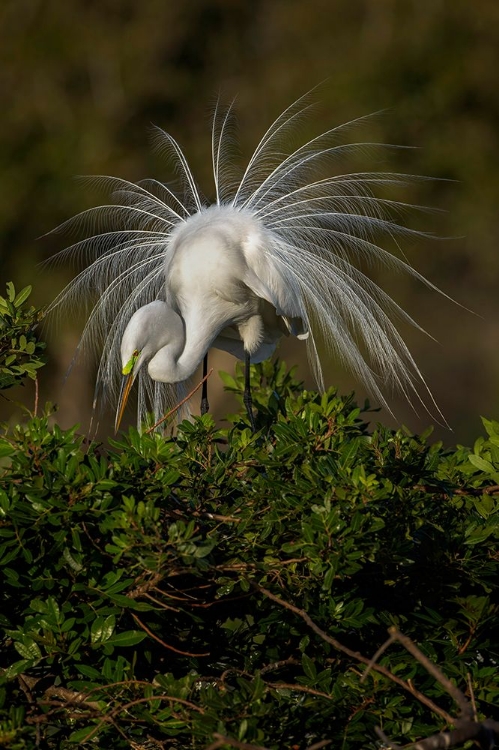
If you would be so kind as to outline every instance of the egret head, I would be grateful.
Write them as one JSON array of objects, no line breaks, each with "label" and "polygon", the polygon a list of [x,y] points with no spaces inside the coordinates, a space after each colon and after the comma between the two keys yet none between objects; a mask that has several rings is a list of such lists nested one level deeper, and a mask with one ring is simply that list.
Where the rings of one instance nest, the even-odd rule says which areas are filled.
[{"label": "egret head", "polygon": [[116,415],[115,430],[119,428],[132,386],[143,364],[149,362],[158,352],[166,347],[172,347],[172,353],[180,352],[184,342],[183,324],[179,315],[163,301],[157,300],[138,309],[132,316],[124,332],[121,344],[121,357],[123,381]]}]

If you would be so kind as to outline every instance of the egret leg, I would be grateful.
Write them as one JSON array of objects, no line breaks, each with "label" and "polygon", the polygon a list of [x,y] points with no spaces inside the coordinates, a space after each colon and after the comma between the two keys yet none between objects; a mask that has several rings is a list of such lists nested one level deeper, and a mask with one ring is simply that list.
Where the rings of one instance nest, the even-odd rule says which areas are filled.
[{"label": "egret leg", "polygon": [[252,430],[254,433],[256,429],[252,407],[252,401],[250,381],[250,354],[247,352],[245,352],[245,381],[243,399],[245,405]]},{"label": "egret leg", "polygon": [[[202,387],[202,394],[200,410],[201,415],[208,413],[209,409],[208,394],[207,387],[207,380],[204,380]],[[203,360],[203,378],[206,378],[208,369],[208,354],[206,354]]]}]

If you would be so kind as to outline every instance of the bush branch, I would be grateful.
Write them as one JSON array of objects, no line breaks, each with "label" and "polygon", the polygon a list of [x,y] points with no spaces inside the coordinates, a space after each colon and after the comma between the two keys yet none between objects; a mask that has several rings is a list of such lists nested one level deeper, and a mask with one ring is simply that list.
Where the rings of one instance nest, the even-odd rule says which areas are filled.
[{"label": "bush branch", "polygon": [[277,596],[268,590],[260,586],[256,585],[257,590],[280,606],[287,609],[302,618],[311,629],[323,640],[331,645],[337,650],[356,660],[366,665],[395,683],[408,692],[432,711],[444,719],[448,724],[455,724],[455,719],[412,685],[395,675],[386,668],[377,664],[373,664],[371,660],[365,657],[358,652],[350,649],[334,638],[330,636],[321,629],[316,624],[304,610],[297,607]]}]

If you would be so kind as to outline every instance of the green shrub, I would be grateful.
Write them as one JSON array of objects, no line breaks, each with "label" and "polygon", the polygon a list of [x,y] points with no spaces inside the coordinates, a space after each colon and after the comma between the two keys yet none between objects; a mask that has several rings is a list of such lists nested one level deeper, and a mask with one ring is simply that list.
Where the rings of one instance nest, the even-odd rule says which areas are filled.
[{"label": "green shrub", "polygon": [[[0,438],[0,568],[1,574],[0,745],[15,750],[36,748],[205,748],[212,747],[320,748],[327,739],[333,748],[375,748],[377,724],[394,742],[410,742],[446,728],[445,715],[457,713],[449,694],[401,644],[393,644],[376,662],[405,683],[405,689],[374,667],[362,683],[364,665],[334,644],[370,658],[386,639],[387,628],[396,625],[457,685],[473,695],[480,717],[490,716],[499,699],[497,612],[499,572],[498,535],[499,423],[484,421],[487,434],[470,449],[447,451],[423,437],[368,425],[353,398],[305,391],[283,365],[266,363],[251,370],[258,430],[253,435],[241,410],[219,431],[209,415],[179,425],[175,437],[129,431],[106,450],[71,431],[49,426],[49,413],[4,432]],[[234,377],[224,376],[227,388],[242,393],[241,369]],[[438,715],[414,696],[412,686],[441,709]]]},{"label": "green shrub", "polygon": [[24,288],[16,295],[14,286],[11,282],[7,282],[7,294],[5,298],[0,296],[0,391],[21,383],[28,377],[35,380],[38,370],[44,363],[41,353],[45,347],[44,343],[38,340],[34,332],[42,317],[42,312],[32,307],[27,307],[25,303],[31,292],[30,286]]}]

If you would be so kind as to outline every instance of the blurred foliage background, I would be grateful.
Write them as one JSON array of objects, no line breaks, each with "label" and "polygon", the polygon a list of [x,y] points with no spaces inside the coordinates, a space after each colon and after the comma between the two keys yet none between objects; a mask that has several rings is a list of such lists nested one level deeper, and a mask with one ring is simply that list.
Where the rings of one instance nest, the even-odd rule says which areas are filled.
[{"label": "blurred foliage background", "polygon": [[[391,169],[443,178],[411,188],[403,197],[444,211],[415,217],[411,225],[435,233],[440,240],[424,239],[405,244],[404,251],[416,268],[476,316],[411,280],[378,276],[380,281],[439,343],[413,330],[404,331],[411,349],[454,433],[437,427],[436,434],[448,443],[472,441],[480,430],[479,414],[497,418],[499,406],[498,221],[499,94],[497,84],[499,37],[499,4],[493,0],[299,0],[186,0],[0,0],[0,82],[4,115],[0,120],[0,221],[1,287],[11,278],[18,288],[34,283],[34,302],[45,306],[70,279],[76,269],[64,264],[45,272],[37,264],[69,244],[70,238],[46,232],[102,198],[74,180],[75,175],[108,174],[136,180],[147,176],[169,181],[168,165],[155,156],[147,140],[151,122],[167,130],[180,142],[205,193],[210,196],[210,114],[219,92],[226,102],[236,96],[242,156],[247,158],[270,123],[288,104],[321,81],[328,80],[316,96],[322,103],[302,129],[306,137],[358,116],[387,109],[365,126],[366,139],[418,147],[389,153],[383,165],[367,161],[353,166],[364,169]],[[76,309],[72,320],[47,329],[49,366],[44,369],[40,398],[57,401],[63,427],[78,421],[87,427],[92,400],[92,367],[76,369],[62,385],[84,321]],[[393,402],[397,420],[419,431],[431,421],[424,413],[419,419],[402,403]],[[311,386],[301,347],[286,342],[280,353],[289,363],[302,362],[300,373]],[[364,396],[352,377],[338,371],[329,373],[330,382]],[[212,378],[211,402],[216,414],[227,407],[216,378]],[[212,358],[215,368],[232,369],[233,359]],[[383,422],[395,424],[389,414],[381,415]],[[28,402],[33,395],[12,394]]]}]

